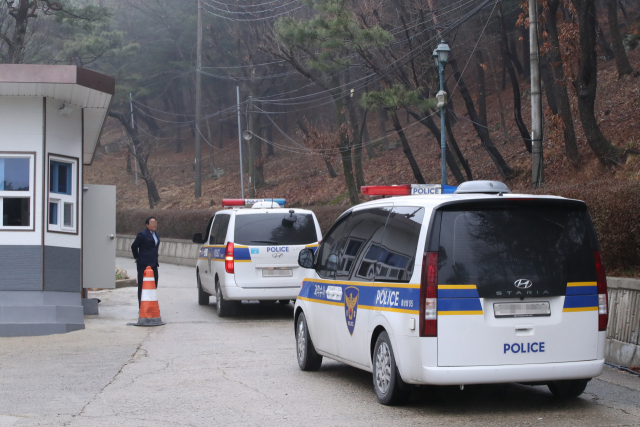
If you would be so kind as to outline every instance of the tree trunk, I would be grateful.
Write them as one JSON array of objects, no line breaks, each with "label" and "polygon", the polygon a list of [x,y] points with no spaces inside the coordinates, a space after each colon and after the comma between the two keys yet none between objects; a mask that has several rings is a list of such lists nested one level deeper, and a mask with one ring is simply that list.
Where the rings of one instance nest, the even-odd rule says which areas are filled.
[{"label": "tree trunk", "polygon": [[[530,44],[529,29],[524,26],[520,27],[521,32],[523,55],[523,62],[524,76],[529,78],[531,74],[530,61]],[[525,13],[529,13],[526,10]]]},{"label": "tree trunk", "polygon": [[[514,38],[506,38],[506,44],[503,45],[504,49],[510,53],[509,59],[513,64],[520,75],[524,75],[524,69],[522,64],[519,60],[516,44]],[[504,19],[500,17],[501,21]],[[501,7],[498,8],[501,9]]]},{"label": "tree trunk", "polygon": [[15,23],[13,34],[11,41],[4,39],[8,46],[7,61],[11,64],[20,64],[22,60],[22,55],[24,48],[26,34],[29,16],[29,9],[33,3],[27,0],[19,0],[16,9],[15,15],[13,16]]},{"label": "tree trunk", "polygon": [[453,57],[449,62],[454,73],[454,77],[457,82],[471,121],[472,121],[475,129],[481,141],[481,144],[492,160],[503,178],[509,178],[512,174],[512,170],[508,165],[492,141],[487,128],[479,124],[479,118],[477,114],[470,94],[463,80],[457,65],[457,60]]},{"label": "tree trunk", "polygon": [[364,117],[368,114],[360,105],[358,109],[359,111],[359,116],[360,116],[363,121],[361,136],[361,144],[365,144],[364,146],[369,159],[376,157],[375,152],[371,143],[370,142],[370,138],[368,130],[367,123],[366,119],[362,119]]},{"label": "tree trunk", "polygon": [[521,103],[519,82],[511,64],[515,62],[517,55],[508,48],[508,38],[502,10],[502,4],[499,2],[498,9],[498,13],[501,30],[503,53],[506,57],[507,60],[505,61],[512,86],[512,88],[514,99],[514,118],[517,126],[527,150],[530,154],[532,151],[532,144],[530,140],[531,137],[522,118],[521,111]]},{"label": "tree trunk", "polygon": [[594,6],[593,12],[594,14],[594,20],[596,28],[597,34],[597,41],[604,56],[606,61],[609,61],[615,58],[615,55],[611,47],[608,42],[604,33],[601,27],[599,26],[596,14],[597,12],[595,5]]},{"label": "tree trunk", "polygon": [[546,96],[547,102],[554,115],[558,115],[558,108],[556,100],[556,96],[557,88],[554,80],[552,71],[551,66],[548,55],[540,56],[540,72],[541,78],[544,84],[544,88]]},{"label": "tree trunk", "polygon": [[126,130],[132,141],[133,147],[129,146],[128,151],[129,149],[130,154],[136,157],[140,171],[142,179],[144,179],[147,187],[149,205],[150,209],[154,209],[155,204],[161,200],[155,182],[148,169],[147,163],[148,153],[145,157],[144,148],[140,142],[140,140],[137,127],[133,129],[128,115],[124,115],[121,113],[111,110],[108,115],[111,117],[117,118]]},{"label": "tree trunk", "polygon": [[[456,142],[451,133],[449,133],[450,137],[445,151],[447,164],[458,184],[465,182],[464,176],[462,174],[459,164],[464,167],[466,161],[459,149]],[[416,113],[407,109],[407,112],[417,121],[429,129],[434,136],[438,149],[441,150],[441,134],[440,130],[435,123],[430,115],[426,114],[422,117],[421,117]],[[450,150],[449,145],[453,145],[457,152],[453,153]],[[447,130],[449,130],[451,124],[449,120],[446,120]]]},{"label": "tree trunk", "polygon": [[403,147],[403,151],[408,160],[413,173],[417,183],[420,184],[424,184],[426,183],[422,175],[418,165],[412,153],[412,151],[397,115],[397,112],[392,110],[389,114],[395,129],[401,141]]},{"label": "tree trunk", "polygon": [[562,60],[560,52],[556,15],[560,2],[559,0],[547,0],[548,8],[546,15],[546,24],[548,35],[552,48],[549,52],[549,61],[554,75],[555,91],[558,109],[559,114],[564,126],[563,135],[564,133],[565,153],[575,167],[579,166],[580,160],[572,115],[570,102],[566,85]]},{"label": "tree trunk", "polygon": [[[334,95],[334,101],[336,112],[336,117],[339,127],[340,141],[339,148],[342,159],[343,167],[343,172],[345,177],[345,181],[349,195],[351,205],[355,205],[359,203],[359,194],[353,172],[352,151],[352,144],[347,131],[347,121],[344,112],[344,103],[341,95]],[[333,77],[332,82],[334,88],[340,86],[337,77]]]},{"label": "tree trunk", "polygon": [[388,117],[387,111],[383,108],[378,108],[378,127],[380,135],[381,141],[381,146],[383,150],[388,150],[388,141],[386,133],[385,124]]},{"label": "tree trunk", "polygon": [[595,19],[595,0],[572,0],[576,9],[580,33],[580,44],[579,67],[577,78],[573,83],[577,93],[580,117],[588,143],[602,164],[607,166],[621,164],[625,156],[625,152],[608,141],[600,129],[595,116],[594,107],[596,97],[597,81],[596,30]]},{"label": "tree trunk", "polygon": [[274,125],[270,124],[265,128],[265,139],[270,142],[268,143],[267,144],[267,157],[275,155],[273,143],[273,126]]},{"label": "tree trunk", "polygon": [[[333,178],[337,177],[337,175],[330,162],[328,156],[321,154],[321,156],[328,170],[328,172],[331,178]],[[305,136],[308,141],[310,138],[310,134],[305,124],[302,120],[298,119],[296,120],[297,124]]]},{"label": "tree trunk", "polygon": [[486,97],[486,88],[484,68],[485,66],[483,59],[482,51],[477,49],[476,54],[476,76],[478,88],[477,105],[478,103],[478,112],[481,124],[487,127]]},{"label": "tree trunk", "polygon": [[489,63],[491,68],[494,85],[498,100],[499,106],[499,110],[501,123],[500,123],[504,139],[505,144],[509,138],[507,129],[506,124],[502,92],[499,87],[497,77],[494,66],[493,62],[492,55],[488,52]]},{"label": "tree trunk", "polygon": [[[359,122],[355,106],[351,97],[346,97],[345,101],[349,115],[351,131],[353,138],[352,144],[353,148],[353,157],[355,170],[356,186],[359,193],[361,187],[365,185],[365,181],[362,163],[363,152],[362,149],[362,141],[361,128],[358,126]],[[366,113],[363,118],[366,126]]]},{"label": "tree trunk", "polygon": [[619,77],[627,74],[631,74],[633,71],[627,55],[624,48],[618,25],[617,14],[617,10],[618,0],[608,0],[608,21],[613,42],[613,46]]},{"label": "tree trunk", "polygon": [[[459,163],[465,171],[466,175],[466,180],[473,180],[472,172],[468,162],[463,155],[452,131],[451,123],[448,119],[446,122],[446,129],[448,137],[448,144],[453,148],[454,152],[457,157]],[[454,174],[459,185],[460,184],[465,181],[464,178],[459,178]]]}]

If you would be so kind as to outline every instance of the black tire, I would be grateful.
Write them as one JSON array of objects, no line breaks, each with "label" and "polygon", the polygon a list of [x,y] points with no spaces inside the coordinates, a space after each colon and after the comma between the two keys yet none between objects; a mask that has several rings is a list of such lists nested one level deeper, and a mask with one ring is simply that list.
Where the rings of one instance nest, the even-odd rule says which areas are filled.
[{"label": "black tire", "polygon": [[323,357],[317,353],[310,337],[306,320],[304,313],[300,313],[297,320],[295,332],[296,338],[296,353],[299,366],[302,371],[316,371],[320,369]]},{"label": "black tire", "polygon": [[235,301],[231,301],[224,299],[221,290],[220,283],[216,281],[216,305],[217,313],[219,317],[228,317],[234,315],[236,311],[238,303]]},{"label": "black tire", "polygon": [[209,294],[203,290],[200,277],[198,271],[197,276],[198,300],[198,304],[201,305],[209,305],[210,299],[210,294]]},{"label": "black tire", "polygon": [[279,300],[279,303],[282,305],[288,305],[290,302],[290,300]]},{"label": "black tire", "polygon": [[585,390],[588,383],[591,379],[582,379],[578,380],[572,380],[554,381],[549,383],[548,387],[552,394],[557,398],[563,399],[568,398],[575,398],[581,395]]},{"label": "black tire", "polygon": [[402,380],[398,371],[392,346],[387,331],[382,331],[377,339],[374,348],[372,364],[373,366],[373,381],[374,387],[378,400],[381,404],[392,406],[406,403],[411,395],[407,385]]}]

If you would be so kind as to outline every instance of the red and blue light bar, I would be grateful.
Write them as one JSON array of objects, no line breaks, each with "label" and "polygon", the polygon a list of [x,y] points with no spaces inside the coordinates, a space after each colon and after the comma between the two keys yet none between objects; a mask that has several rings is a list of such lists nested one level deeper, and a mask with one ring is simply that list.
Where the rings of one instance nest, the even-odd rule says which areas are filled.
[{"label": "red and blue light bar", "polygon": [[374,196],[392,196],[415,195],[427,195],[452,194],[456,191],[457,187],[453,186],[437,184],[407,184],[403,185],[377,186],[361,186],[361,192],[363,195]]},{"label": "red and blue light bar", "polygon": [[264,199],[222,199],[222,207],[243,206],[247,206],[252,205],[256,203],[263,202],[272,202],[277,203],[281,207],[285,207],[286,203],[286,199],[278,198],[268,198]]}]

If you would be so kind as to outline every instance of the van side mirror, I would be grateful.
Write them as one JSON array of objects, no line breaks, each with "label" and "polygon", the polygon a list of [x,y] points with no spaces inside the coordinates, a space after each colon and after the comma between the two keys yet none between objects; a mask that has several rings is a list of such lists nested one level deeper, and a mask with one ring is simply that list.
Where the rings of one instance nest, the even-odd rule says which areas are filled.
[{"label": "van side mirror", "polygon": [[196,243],[201,244],[206,242],[206,241],[203,236],[202,233],[195,233],[192,238],[193,243]]},{"label": "van side mirror", "polygon": [[330,254],[328,258],[327,259],[327,271],[333,272],[337,272],[338,268],[338,256],[335,254]]},{"label": "van side mirror", "polygon": [[302,249],[299,253],[298,259],[298,263],[300,267],[309,269],[313,268],[314,253],[311,249],[305,248],[306,249]]}]

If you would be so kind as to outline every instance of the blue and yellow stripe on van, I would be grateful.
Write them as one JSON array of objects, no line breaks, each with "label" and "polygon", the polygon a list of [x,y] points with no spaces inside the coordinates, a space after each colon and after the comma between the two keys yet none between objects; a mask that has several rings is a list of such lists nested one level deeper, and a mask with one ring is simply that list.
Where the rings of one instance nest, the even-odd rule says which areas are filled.
[{"label": "blue and yellow stripe on van", "polygon": [[305,245],[305,248],[309,248],[310,249],[315,253],[319,246],[319,243],[315,243],[313,244]]},{"label": "blue and yellow stripe on van", "polygon": [[[358,298],[357,307],[361,309],[419,315],[420,284],[405,283],[365,282],[306,278],[303,282],[298,298],[305,301],[343,307],[345,306],[344,297],[345,287],[358,287]],[[326,297],[327,286],[342,287],[343,295],[339,301]]]},{"label": "blue and yellow stripe on van", "polygon": [[566,294],[564,303],[563,312],[574,312],[597,311],[598,309],[597,282],[568,282],[567,287]]},{"label": "blue and yellow stripe on van", "polygon": [[438,284],[438,300],[437,305],[438,315],[482,315],[483,311],[476,284]]},{"label": "blue and yellow stripe on van", "polygon": [[241,245],[234,244],[234,261],[237,262],[250,262],[252,261],[249,246]]},{"label": "blue and yellow stripe on van", "polygon": [[224,261],[224,255],[226,247],[225,245],[205,245],[200,248],[199,253],[198,260],[207,260],[211,259],[213,261]]}]

